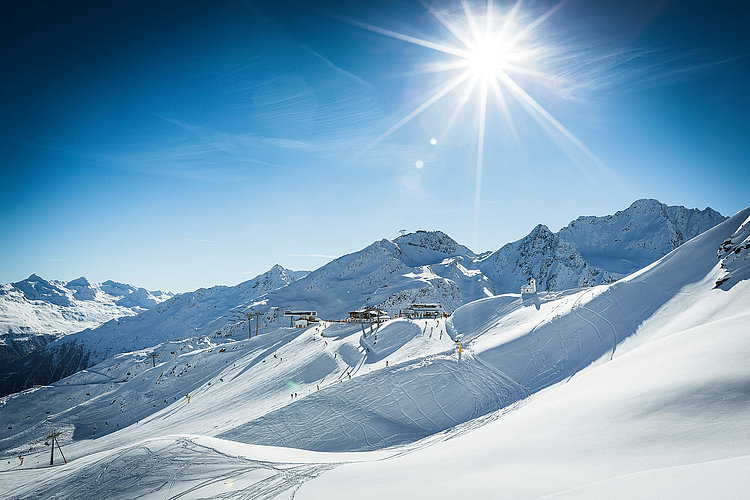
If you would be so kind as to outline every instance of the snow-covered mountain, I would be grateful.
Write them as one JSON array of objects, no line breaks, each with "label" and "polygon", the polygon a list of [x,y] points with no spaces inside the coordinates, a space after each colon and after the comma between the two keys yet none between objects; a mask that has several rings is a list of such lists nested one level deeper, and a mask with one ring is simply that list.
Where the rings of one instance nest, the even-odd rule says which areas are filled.
[{"label": "snow-covered mountain", "polygon": [[[184,338],[202,334],[216,334],[231,335],[242,328],[247,329],[247,322],[243,324],[236,307],[304,276],[307,272],[295,272],[276,265],[266,273],[232,287],[218,286],[177,295],[135,315],[121,315],[103,324],[65,336],[48,344],[45,348],[19,359],[12,360],[0,369],[0,386],[4,395],[37,384],[46,384],[76,372],[115,354],[145,348],[168,340]],[[124,294],[127,286],[106,281],[102,286],[112,293],[123,293],[121,300],[128,300],[138,293]],[[62,295],[56,300],[64,304],[70,297]]]},{"label": "snow-covered mountain", "polygon": [[577,218],[557,233],[559,237],[569,242],[581,255],[588,264],[622,277],[650,264],[694,237],[728,218],[709,208],[702,210],[690,209],[680,206],[668,206],[654,199],[642,199],[636,201],[626,209],[604,217],[586,216]]},{"label": "snow-covered mountain", "polygon": [[[750,216],[749,207],[635,273],[608,285],[525,296],[515,293],[482,298],[459,307],[448,320],[390,320],[371,332],[352,325],[324,322],[306,329],[269,326],[253,339],[197,335],[114,356],[56,383],[0,398],[0,479],[9,498],[243,497],[347,498],[361,496],[467,497],[545,497],[658,496],[742,497],[750,486],[747,474],[750,422],[747,418],[750,344],[746,326],[750,320],[750,260],[746,253]],[[69,464],[49,468],[50,449],[43,441],[55,429]],[[358,260],[352,257],[331,269],[342,270]],[[375,250],[385,264],[388,245]],[[302,286],[304,278],[275,291]]]},{"label": "snow-covered mountain", "polygon": [[590,265],[571,243],[551,231],[545,225],[538,225],[530,234],[522,239],[504,246],[499,250],[479,261],[479,268],[494,284],[496,290],[504,292],[516,291],[531,278],[535,279],[539,290],[555,291],[614,282],[620,275]]},{"label": "snow-covered mountain", "polygon": [[[180,295],[138,316],[111,322],[54,343],[35,356],[25,358],[0,370],[0,394],[7,394],[37,383],[49,383],[119,353],[198,335],[231,335],[248,329],[248,321],[240,316],[246,312],[260,312],[259,327],[268,329],[285,325],[284,310],[314,310],[324,319],[341,319],[347,312],[366,305],[379,307],[395,315],[413,302],[438,302],[450,313],[463,304],[499,293],[515,292],[532,277],[537,280],[539,290],[555,291],[610,283],[623,276],[617,272],[596,267],[585,260],[575,245],[581,245],[589,255],[597,240],[602,244],[601,256],[612,247],[612,262],[622,262],[621,256],[632,249],[639,262],[646,251],[657,258],[701,228],[713,225],[724,217],[709,209],[700,211],[677,207],[669,207],[652,200],[641,200],[613,216],[577,219],[568,228],[586,223],[586,231],[568,229],[564,238],[540,224],[524,239],[505,245],[495,253],[478,255],[440,231],[418,231],[394,239],[377,241],[359,251],[340,257],[310,273],[298,273],[276,266],[263,275],[234,287],[219,286]],[[596,227],[608,235],[609,246],[603,243]]]},{"label": "snow-covered mountain", "polygon": [[471,300],[491,295],[489,282],[479,271],[467,269],[462,262],[471,268],[476,257],[470,250],[458,244],[442,232],[421,231],[392,240],[380,240],[359,251],[339,258],[311,273],[290,271],[278,265],[262,275],[233,287],[218,286],[179,295],[138,316],[117,319],[99,327],[79,332],[52,343],[40,351],[15,362],[0,370],[0,394],[8,394],[36,384],[47,384],[117,354],[198,335],[219,336],[246,335],[249,325],[243,313],[260,312],[260,328],[265,330],[287,324],[282,312],[287,309],[315,310],[323,318],[342,318],[349,311],[365,305],[376,305],[396,312],[415,301],[439,301],[450,311]]},{"label": "snow-covered mountain", "polygon": [[416,301],[429,301],[440,302],[449,312],[468,301],[492,294],[486,289],[487,281],[475,268],[476,255],[469,249],[457,243],[441,231],[418,231],[389,241],[385,239],[375,242],[362,250],[340,257],[312,272],[304,278],[272,293],[249,306],[254,309],[267,309],[274,306],[290,309],[316,310],[320,316],[328,319],[341,318],[349,311],[368,305],[380,307],[394,314]]},{"label": "snow-covered mountain", "polygon": [[63,335],[98,326],[115,318],[134,315],[151,308],[173,296],[171,292],[153,291],[112,281],[91,284],[84,276],[67,282],[63,281],[46,280],[33,273],[29,278],[15,283],[0,285],[0,360],[19,358],[41,347]]},{"label": "snow-covered mountain", "polygon": [[538,289],[553,291],[610,283],[655,261],[689,240],[723,221],[727,218],[710,208],[702,210],[667,205],[651,199],[640,199],[626,209],[604,217],[586,216],[578,218],[554,234],[545,225],[538,225],[528,236],[505,246],[481,260],[478,267],[493,282],[498,293],[516,291],[531,278],[535,278]]},{"label": "snow-covered mountain", "polygon": [[720,266],[724,272],[717,280],[715,286],[724,290],[728,290],[741,281],[750,279],[750,219],[747,219],[737,230],[737,231],[724,241],[718,249],[717,254],[720,260]]}]

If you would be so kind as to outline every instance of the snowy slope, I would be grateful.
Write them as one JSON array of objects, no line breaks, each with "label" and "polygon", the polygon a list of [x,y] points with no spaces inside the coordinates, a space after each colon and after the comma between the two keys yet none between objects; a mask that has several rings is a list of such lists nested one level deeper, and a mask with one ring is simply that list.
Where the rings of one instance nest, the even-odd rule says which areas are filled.
[{"label": "snowy slope", "polygon": [[172,297],[172,292],[152,291],[112,281],[91,284],[84,276],[68,282],[60,281],[48,281],[32,273],[30,278],[14,283],[0,285],[0,359],[12,359],[20,357],[43,346],[58,337],[88,328],[94,328],[112,319],[125,316],[132,316],[150,308]]},{"label": "snowy slope", "polygon": [[235,311],[236,307],[270,291],[288,284],[307,273],[291,271],[277,265],[264,274],[233,287],[219,286],[178,295],[136,316],[120,317],[97,327],[66,336],[23,358],[9,363],[0,370],[0,383],[3,395],[37,384],[45,384],[76,372],[115,354],[149,347],[168,340],[220,333],[224,335],[247,331],[247,321]]},{"label": "snowy slope", "polygon": [[[447,322],[392,320],[373,332],[358,325],[324,324],[307,329],[273,328],[248,341],[208,336],[179,341],[117,356],[55,384],[0,399],[1,478],[10,496],[109,497],[258,497],[295,494],[297,498],[371,496],[508,497],[633,495],[645,491],[664,497],[686,492],[738,494],[746,490],[750,424],[746,417],[750,402],[750,341],[744,329],[750,319],[750,280],[739,279],[726,290],[715,285],[728,269],[742,277],[748,260],[724,262],[726,241],[743,246],[750,208],[692,240],[650,266],[611,285],[528,296],[507,295],[482,299],[459,308]],[[43,438],[52,427],[62,431],[61,440],[70,464],[49,470]],[[319,450],[376,450],[365,453],[313,453],[291,448],[266,448],[257,442]],[[458,359],[453,337],[463,341],[462,360]],[[14,455],[27,453],[22,468]],[[154,368],[148,355],[159,354]]]},{"label": "snowy slope", "polygon": [[739,227],[735,233],[721,244],[717,253],[721,261],[721,268],[725,271],[716,282],[716,287],[727,290],[739,282],[750,278],[750,266],[747,261],[750,260],[750,218]]}]

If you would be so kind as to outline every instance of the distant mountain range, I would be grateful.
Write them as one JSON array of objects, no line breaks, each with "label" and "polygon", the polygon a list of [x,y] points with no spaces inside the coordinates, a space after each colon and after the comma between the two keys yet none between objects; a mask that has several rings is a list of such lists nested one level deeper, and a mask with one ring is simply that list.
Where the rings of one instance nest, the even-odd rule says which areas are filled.
[{"label": "distant mountain range", "polygon": [[18,282],[0,285],[0,360],[7,360],[21,357],[64,335],[88,328],[94,328],[110,320],[125,316],[133,316],[173,297],[172,292],[152,291],[131,285],[110,281],[91,284],[84,276],[67,282],[49,280],[33,274],[28,278]]},{"label": "distant mountain range", "polygon": [[[440,231],[419,231],[390,240],[377,241],[357,252],[340,257],[312,272],[295,272],[277,265],[262,275],[233,287],[219,286],[178,295],[132,317],[125,316],[59,339],[39,350],[5,365],[0,371],[0,395],[14,392],[33,385],[50,383],[119,353],[145,348],[167,341],[203,335],[246,335],[249,326],[243,312],[260,312],[260,329],[283,326],[285,309],[315,310],[324,319],[340,319],[349,311],[365,305],[377,306],[395,314],[414,302],[440,302],[448,313],[471,301],[505,292],[515,292],[532,277],[536,280],[538,290],[554,291],[610,283],[653,262],[727,218],[712,209],[699,210],[665,205],[655,200],[638,200],[625,210],[603,217],[579,217],[555,234],[542,224],[533,229],[530,234],[491,253],[477,254]],[[81,282],[81,293],[71,281],[61,294],[39,294],[37,300],[49,295],[48,303],[59,307],[92,294]],[[41,282],[37,289],[48,290]]]}]

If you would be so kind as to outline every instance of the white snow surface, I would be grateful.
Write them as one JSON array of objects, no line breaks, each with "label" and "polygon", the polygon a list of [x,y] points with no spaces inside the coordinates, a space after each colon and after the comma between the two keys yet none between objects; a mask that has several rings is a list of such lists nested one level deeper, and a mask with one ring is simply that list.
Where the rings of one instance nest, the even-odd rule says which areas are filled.
[{"label": "white snow surface", "polygon": [[[557,292],[486,297],[458,308],[447,320],[391,320],[377,327],[326,322],[302,330],[270,325],[250,340],[200,334],[109,357],[92,367],[53,384],[0,398],[0,481],[6,498],[360,498],[408,497],[421,498],[655,497],[742,498],[750,486],[750,363],[750,282],[745,254],[750,207],[691,240],[649,266],[614,283]],[[54,428],[69,463],[49,466],[49,449],[43,441]],[[376,255],[394,254],[393,241],[369,249]],[[332,272],[366,264],[354,258],[339,262]],[[728,273],[736,277],[716,285]]]},{"label": "white snow surface", "polygon": [[113,319],[125,316],[132,316],[151,308],[173,296],[171,292],[153,291],[112,281],[91,284],[83,277],[68,281],[46,280],[32,273],[30,278],[14,283],[0,285],[0,345],[4,345],[8,355],[22,356],[57,337],[89,328],[94,328]]}]

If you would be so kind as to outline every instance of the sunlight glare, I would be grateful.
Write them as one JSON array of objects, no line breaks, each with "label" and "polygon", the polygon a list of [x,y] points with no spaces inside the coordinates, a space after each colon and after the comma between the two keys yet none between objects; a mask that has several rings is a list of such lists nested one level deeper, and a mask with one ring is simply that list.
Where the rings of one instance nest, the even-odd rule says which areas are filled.
[{"label": "sunlight glare", "polygon": [[[592,160],[600,167],[606,168],[598,158],[573,134],[523,88],[521,82],[545,83],[555,81],[555,76],[544,72],[542,67],[551,47],[544,47],[532,34],[569,0],[561,0],[530,22],[520,15],[521,0],[517,0],[511,7],[496,8],[492,0],[486,0],[485,8],[474,10],[467,0],[460,0],[465,26],[461,28],[461,19],[442,12],[430,4],[429,0],[419,0],[430,14],[453,35],[458,43],[448,40],[436,42],[357,22],[352,24],[389,37],[436,51],[448,56],[446,60],[429,64],[422,72],[431,73],[455,71],[456,75],[449,79],[414,109],[399,120],[375,140],[375,144],[389,136],[459,87],[462,91],[452,115],[446,124],[442,136],[446,135],[472,96],[478,105],[474,222],[474,238],[478,232],[488,100],[490,90],[502,112],[515,143],[520,143],[507,98],[512,98],[537,120],[552,127],[544,130],[549,134],[553,131],[561,135]],[[409,189],[416,189],[420,183],[412,176],[403,182]],[[523,75],[525,80],[516,80],[513,75]],[[431,139],[430,144],[435,145],[437,139]]]},{"label": "sunlight glare", "polygon": [[473,76],[484,79],[490,79],[497,75],[502,69],[507,57],[508,52],[508,48],[503,44],[502,40],[490,37],[488,37],[479,41],[470,51],[466,58],[468,65],[472,72]]}]

